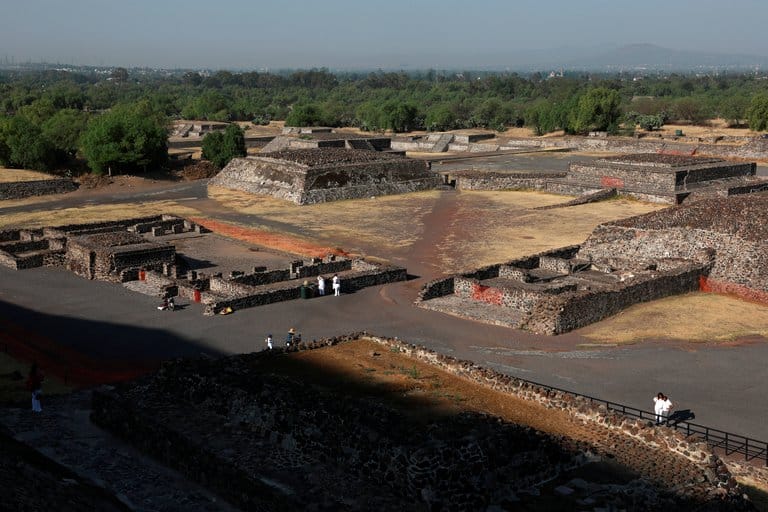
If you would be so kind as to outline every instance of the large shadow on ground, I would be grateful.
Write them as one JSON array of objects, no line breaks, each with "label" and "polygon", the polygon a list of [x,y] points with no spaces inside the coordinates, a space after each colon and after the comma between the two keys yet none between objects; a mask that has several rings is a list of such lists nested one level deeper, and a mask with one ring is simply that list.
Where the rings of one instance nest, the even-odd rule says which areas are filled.
[{"label": "large shadow on ground", "polygon": [[[201,345],[176,334],[170,330],[128,325],[45,313],[0,300],[0,351],[24,362],[36,361],[44,372],[55,375],[68,384],[76,386],[88,386],[112,382],[129,380],[158,369],[162,360],[182,356],[189,357],[198,356],[202,353],[215,357],[223,355],[210,347]],[[58,339],[57,334],[63,337],[88,340],[86,346],[97,347],[96,351],[80,350],[71,344]]]},{"label": "large shadow on ground", "polygon": [[[595,447],[566,436],[544,434],[484,412],[482,399],[470,402],[460,382],[449,384],[446,375],[386,347],[371,343],[352,349],[353,342],[313,350],[290,352],[275,350],[217,359],[189,359],[164,365],[162,371],[135,384],[120,384],[115,391],[95,395],[95,419],[149,453],[174,466],[244,509],[295,510],[575,510],[589,497],[591,505],[641,510],[693,510],[702,505],[689,497],[676,496],[670,489],[676,482],[671,474],[642,475],[655,483],[638,480],[639,471],[609,453],[598,460],[584,460],[584,452]],[[634,489],[626,495],[621,489]]]}]

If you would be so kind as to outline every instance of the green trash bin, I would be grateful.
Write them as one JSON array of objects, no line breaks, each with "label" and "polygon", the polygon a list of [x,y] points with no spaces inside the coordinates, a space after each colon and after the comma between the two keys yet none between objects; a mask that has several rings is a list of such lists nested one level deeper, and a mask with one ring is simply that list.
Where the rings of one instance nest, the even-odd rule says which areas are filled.
[{"label": "green trash bin", "polygon": [[300,288],[300,297],[303,299],[308,299],[310,296],[310,289],[307,285],[302,285]]},{"label": "green trash bin", "polygon": [[675,133],[675,136],[683,136],[683,130],[681,129],[676,129],[674,133]]}]

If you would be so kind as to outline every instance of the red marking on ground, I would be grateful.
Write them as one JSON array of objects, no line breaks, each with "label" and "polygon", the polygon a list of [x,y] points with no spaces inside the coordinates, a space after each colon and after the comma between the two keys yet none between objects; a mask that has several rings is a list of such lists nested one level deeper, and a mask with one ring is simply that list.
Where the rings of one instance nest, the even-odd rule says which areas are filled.
[{"label": "red marking on ground", "polygon": [[503,292],[499,289],[473,283],[471,295],[472,299],[496,305],[502,305],[503,297]]},{"label": "red marking on ground", "polygon": [[699,282],[701,291],[705,292],[722,294],[734,296],[744,300],[762,304],[768,304],[768,292],[758,290],[739,284],[713,279],[706,276],[701,276]]},{"label": "red marking on ground", "polygon": [[346,252],[339,248],[333,248],[319,245],[288,235],[262,230],[242,227],[214,220],[201,218],[190,218],[191,221],[221,235],[281,251],[308,257],[324,257],[330,254],[342,256],[348,256]]},{"label": "red marking on ground", "polygon": [[0,318],[0,349],[15,359],[27,362],[36,361],[43,372],[57,377],[67,384],[77,387],[87,387],[107,383],[132,380],[142,375],[155,371],[159,368],[159,362],[114,360],[96,359],[62,345],[51,339],[29,330],[4,318]]},{"label": "red marking on ground", "polygon": [[608,176],[601,176],[601,186],[608,188],[624,188],[624,181],[619,178]]}]

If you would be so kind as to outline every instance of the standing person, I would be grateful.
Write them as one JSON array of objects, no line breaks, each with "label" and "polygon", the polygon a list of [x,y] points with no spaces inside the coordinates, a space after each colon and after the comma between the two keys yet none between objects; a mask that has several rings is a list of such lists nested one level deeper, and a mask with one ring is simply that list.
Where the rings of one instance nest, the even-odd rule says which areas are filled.
[{"label": "standing person", "polygon": [[653,398],[654,406],[654,410],[656,422],[657,425],[661,423],[662,417],[662,412],[664,404],[664,395],[661,391]]},{"label": "standing person", "polygon": [[664,422],[668,425],[668,421],[671,409],[674,407],[670,399],[664,394],[661,409],[661,414]]},{"label": "standing person", "polygon": [[267,346],[268,349],[271,350],[273,349],[273,341],[272,334],[268,334],[267,338],[265,339]]},{"label": "standing person", "polygon": [[295,335],[295,330],[294,328],[290,328],[287,335],[286,340],[286,348],[289,348],[293,344]]},{"label": "standing person", "polygon": [[318,292],[320,296],[324,296],[325,294],[325,281],[324,277],[322,275],[318,276]]},{"label": "standing person", "polygon": [[42,383],[44,379],[44,375],[39,370],[36,362],[33,362],[30,368],[27,383],[27,387],[31,392],[31,397],[32,411],[36,413],[42,412],[41,403],[40,399],[42,390]]},{"label": "standing person", "polygon": [[339,296],[340,294],[340,280],[337,274],[334,274],[333,278],[332,279],[332,287],[334,291],[334,296]]}]

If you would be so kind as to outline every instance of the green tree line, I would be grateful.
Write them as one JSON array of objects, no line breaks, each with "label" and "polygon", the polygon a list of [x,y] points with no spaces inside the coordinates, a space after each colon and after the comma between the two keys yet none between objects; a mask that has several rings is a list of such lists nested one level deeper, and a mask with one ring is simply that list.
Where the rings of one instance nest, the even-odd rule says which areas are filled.
[{"label": "green tree line", "polygon": [[58,71],[0,72],[0,164],[48,170],[68,165],[81,156],[94,172],[140,170],[163,164],[168,154],[160,145],[170,120],[183,118],[222,121],[250,121],[260,124],[283,119],[287,125],[349,126],[371,131],[447,130],[465,128],[501,129],[526,126],[541,134],[561,130],[579,135],[594,130],[616,131],[623,126],[653,129],[670,120],[698,123],[720,116],[734,126],[746,125],[755,130],[768,130],[768,81],[750,74],[703,76],[676,74],[639,77],[628,74],[602,75],[573,73],[551,78],[535,73],[525,76],[513,73],[423,71],[413,72],[332,73],[324,68],[280,73],[219,71],[205,74],[191,71],[168,74],[136,72],[118,68],[111,75]]}]

